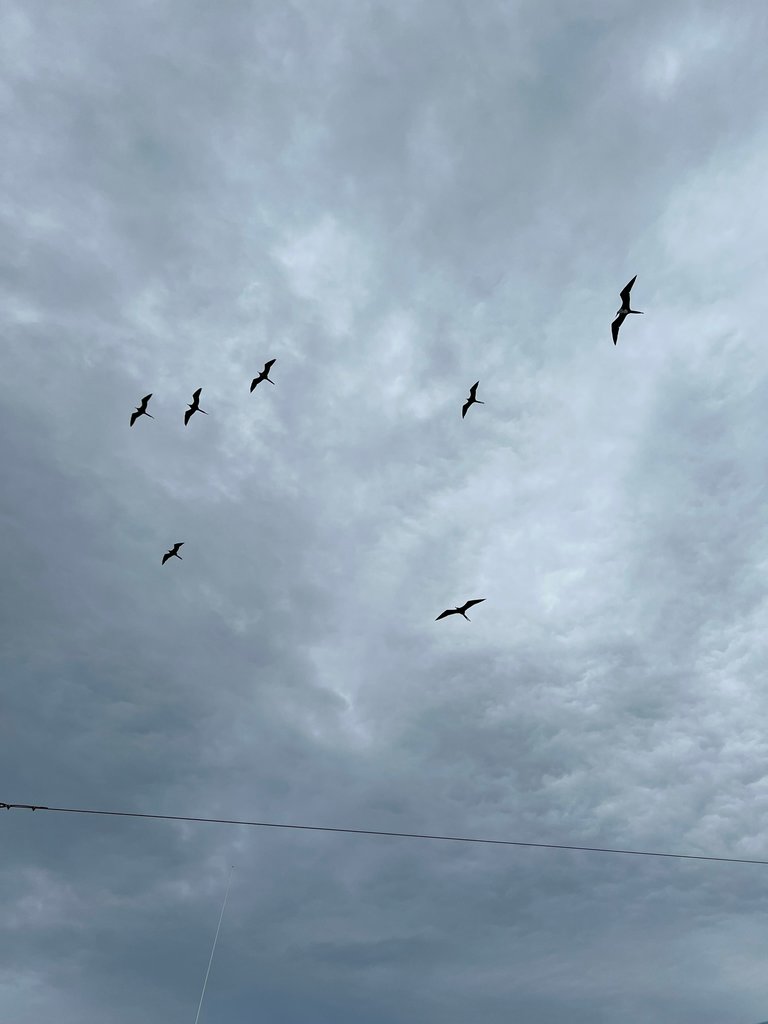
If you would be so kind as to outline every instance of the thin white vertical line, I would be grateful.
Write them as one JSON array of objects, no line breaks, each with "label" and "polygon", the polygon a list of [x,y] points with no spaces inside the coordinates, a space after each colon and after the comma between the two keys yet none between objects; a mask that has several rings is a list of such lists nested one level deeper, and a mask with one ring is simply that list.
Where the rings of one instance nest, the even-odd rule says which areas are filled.
[{"label": "thin white vertical line", "polygon": [[199,1018],[209,976],[224,913],[232,880],[233,866],[231,866],[226,890],[214,939],[207,969],[205,976],[199,1003],[195,1019],[195,1024],[198,1024]]}]

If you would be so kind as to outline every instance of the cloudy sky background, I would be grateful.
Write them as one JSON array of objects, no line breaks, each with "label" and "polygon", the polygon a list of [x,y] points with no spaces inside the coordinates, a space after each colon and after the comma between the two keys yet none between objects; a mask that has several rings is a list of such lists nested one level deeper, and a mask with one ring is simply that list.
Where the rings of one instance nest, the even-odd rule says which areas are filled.
[{"label": "cloudy sky background", "polygon": [[[768,139],[764,4],[540,0],[293,0],[282,2],[179,0],[34,5],[6,0],[0,5],[2,440],[0,800],[768,858],[766,415],[768,363],[765,341]],[[768,1016],[768,868],[8,811],[0,819],[0,1018],[10,1024],[193,1021],[230,863],[235,875],[201,1020],[224,1023],[518,1024],[751,1024]],[[609,334],[620,288],[636,273],[633,301],[647,315],[627,320],[615,349]],[[484,596],[466,621],[433,621],[442,608]],[[275,385],[247,392],[251,377],[273,356]],[[132,408],[150,391],[152,419],[127,427]],[[482,405],[459,417],[469,386],[479,377]],[[181,420],[196,387],[209,416]],[[179,539],[184,560],[160,567],[161,554]]]}]

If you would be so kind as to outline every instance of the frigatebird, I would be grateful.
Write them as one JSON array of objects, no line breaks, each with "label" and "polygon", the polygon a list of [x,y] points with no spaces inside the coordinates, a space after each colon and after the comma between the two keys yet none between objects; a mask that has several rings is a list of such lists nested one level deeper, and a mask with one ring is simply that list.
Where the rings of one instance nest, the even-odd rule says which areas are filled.
[{"label": "frigatebird", "polygon": [[179,548],[183,545],[184,542],[176,542],[173,546],[169,551],[164,554],[161,564],[165,564],[167,560],[174,556],[182,560],[180,555],[178,553]]},{"label": "frigatebird", "polygon": [[193,394],[193,401],[190,405],[188,410],[185,412],[184,419],[185,426],[187,425],[191,416],[198,411],[207,414],[204,410],[200,409],[199,404],[199,400],[202,388],[198,388]]},{"label": "frigatebird", "polygon": [[486,404],[476,398],[476,393],[479,382],[478,380],[471,388],[469,396],[462,409],[462,418],[464,418],[469,408],[472,404]]},{"label": "frigatebird", "polygon": [[643,311],[632,310],[630,307],[630,293],[637,276],[636,274],[620,293],[622,304],[611,326],[614,345],[617,344],[619,330],[623,322],[628,314],[638,314],[642,315]]},{"label": "frigatebird", "polygon": [[155,418],[147,412],[147,405],[149,400],[152,396],[151,392],[150,394],[142,398],[140,404],[132,414],[130,420],[130,426],[132,427],[136,421],[141,415],[145,415],[151,418]]},{"label": "frigatebird", "polygon": [[266,380],[274,385],[275,382],[268,377],[271,368],[276,361],[276,359],[271,359],[265,363],[264,368],[257,377],[252,380],[250,387],[250,391],[251,393],[261,381]]},{"label": "frigatebird", "polygon": [[465,602],[462,606],[445,610],[434,620],[437,621],[447,616],[454,614],[461,614],[467,621],[471,621],[466,614],[467,610],[474,605],[481,603],[486,599],[476,599]]}]

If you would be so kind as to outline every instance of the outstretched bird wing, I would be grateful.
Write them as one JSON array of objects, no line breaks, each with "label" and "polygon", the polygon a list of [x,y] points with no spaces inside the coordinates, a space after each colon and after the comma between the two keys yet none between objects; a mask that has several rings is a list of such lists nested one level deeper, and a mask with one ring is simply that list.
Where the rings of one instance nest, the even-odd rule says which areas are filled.
[{"label": "outstretched bird wing", "polygon": [[197,390],[193,392],[193,399],[197,402],[199,402],[200,395],[202,390],[202,388],[198,388]]},{"label": "outstretched bird wing", "polygon": [[188,423],[190,418],[193,414],[195,410],[193,409],[188,409],[184,415],[184,421],[185,427]]},{"label": "outstretched bird wing", "polygon": [[620,327],[626,317],[626,313],[622,311],[616,317],[611,326],[613,341],[616,346],[617,340]]},{"label": "outstretched bird wing", "polygon": [[623,306],[628,306],[630,299],[630,293],[633,285],[636,279],[637,275],[635,275],[632,279],[624,288],[620,293],[620,298],[621,296]]},{"label": "outstretched bird wing", "polygon": [[250,387],[250,392],[252,392],[258,384],[259,383],[261,378],[257,377],[252,380]]},{"label": "outstretched bird wing", "polygon": [[173,556],[171,551],[164,553],[162,560],[162,561],[163,566],[169,558]]},{"label": "outstretched bird wing", "polygon": [[145,408],[148,402],[151,398],[152,397],[152,393],[151,393],[146,396],[144,396],[141,400],[141,406]]},{"label": "outstretched bird wing", "polygon": [[435,621],[437,621],[443,618],[452,614],[456,614],[457,613],[456,609],[447,609],[438,616]]},{"label": "outstretched bird wing", "polygon": [[464,405],[462,409],[462,418],[464,418],[468,409],[472,403],[470,400],[467,400]]},{"label": "outstretched bird wing", "polygon": [[468,601],[462,606],[461,611],[465,612],[471,607],[478,604],[486,600],[484,599],[477,599]]},{"label": "outstretched bird wing", "polygon": [[137,411],[133,412],[130,418],[130,426],[132,427],[137,419],[140,415],[140,413],[137,409]]},{"label": "outstretched bird wing", "polygon": [[263,373],[268,374],[272,366],[277,360],[273,358],[265,363]]},{"label": "outstretched bird wing", "polygon": [[181,546],[183,546],[184,542],[178,542],[174,544],[173,549],[172,549],[174,553],[177,553]]},{"label": "outstretched bird wing", "polygon": [[476,400],[476,392],[479,384],[479,380],[472,385],[470,389],[470,400]]}]

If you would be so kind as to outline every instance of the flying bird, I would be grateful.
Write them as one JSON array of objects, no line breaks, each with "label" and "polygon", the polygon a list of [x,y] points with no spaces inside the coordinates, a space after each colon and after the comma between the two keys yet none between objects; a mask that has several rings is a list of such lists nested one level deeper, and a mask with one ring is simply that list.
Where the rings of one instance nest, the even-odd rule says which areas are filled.
[{"label": "flying bird", "polygon": [[130,426],[132,427],[136,421],[141,415],[145,415],[151,418],[155,418],[147,412],[147,405],[149,400],[152,396],[151,392],[150,394],[142,398],[140,404],[132,414],[130,420]]},{"label": "flying bird", "polygon": [[636,274],[620,293],[622,304],[620,308],[617,312],[616,317],[612,323],[612,334],[614,345],[617,344],[619,330],[623,322],[628,314],[638,314],[642,315],[643,311],[632,310],[630,307],[630,293],[637,276]]},{"label": "flying bird", "polygon": [[268,377],[271,368],[277,360],[273,358],[265,363],[264,368],[259,374],[259,375],[252,380],[250,387],[250,392],[252,392],[261,381],[266,380],[274,385],[275,382]]},{"label": "flying bird", "polygon": [[199,400],[202,388],[198,388],[193,394],[193,402],[189,404],[189,409],[185,412],[184,419],[185,426],[187,425],[191,416],[198,411],[207,414],[204,410],[200,409],[199,404]]},{"label": "flying bird", "polygon": [[164,554],[161,564],[165,564],[167,560],[174,556],[182,560],[180,555],[178,553],[179,548],[183,545],[184,542],[176,542],[173,546],[169,551]]},{"label": "flying bird", "polygon": [[469,396],[462,409],[462,418],[464,418],[469,408],[473,404],[486,404],[476,398],[476,393],[479,382],[478,380],[471,388]]},{"label": "flying bird", "polygon": [[439,620],[453,614],[461,614],[467,621],[471,621],[466,614],[466,611],[471,607],[482,602],[486,599],[476,599],[465,602],[462,606],[445,610],[437,617],[435,621]]}]

